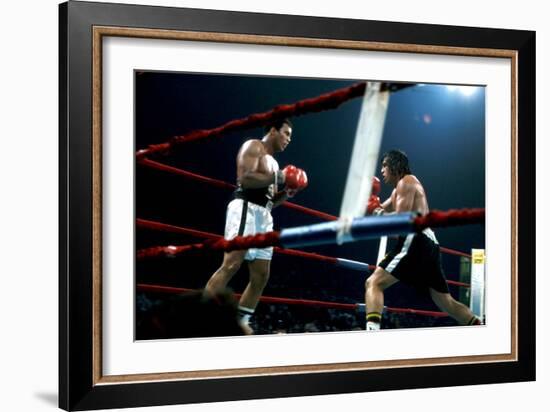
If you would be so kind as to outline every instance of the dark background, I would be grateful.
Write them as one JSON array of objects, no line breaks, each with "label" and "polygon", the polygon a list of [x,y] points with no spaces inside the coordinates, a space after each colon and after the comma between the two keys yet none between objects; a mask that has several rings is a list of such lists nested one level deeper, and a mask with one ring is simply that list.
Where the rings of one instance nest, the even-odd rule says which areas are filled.
[{"label": "dark background", "polygon": [[[444,85],[414,85],[391,94],[380,155],[393,148],[404,150],[409,157],[412,172],[420,179],[427,193],[430,209],[444,209],[485,206],[485,96],[483,87],[476,87],[473,94],[467,95]],[[135,133],[137,151],[151,144],[165,142],[175,135],[182,135],[196,129],[209,129],[254,113],[265,112],[280,104],[293,103],[354,84],[358,80],[344,80],[142,72],[136,72]],[[362,99],[355,98],[335,109],[293,118],[292,142],[285,151],[275,156],[281,167],[292,164],[307,170],[310,185],[294,199],[295,203],[338,216]],[[136,217],[221,234],[224,229],[226,206],[232,192],[181,177],[136,165]],[[363,303],[365,274],[309,260],[274,254],[271,278],[264,295],[355,303]],[[263,129],[253,129],[181,145],[168,156],[154,156],[153,160],[235,184],[236,168],[235,158],[241,143],[250,138],[262,138]],[[137,263],[136,282],[196,288],[202,287],[221,263],[221,253],[190,253],[174,259],[161,258]],[[485,248],[484,225],[436,230],[441,246],[469,253],[471,248]],[[309,247],[303,250],[375,264],[379,241],[362,241],[340,246]],[[435,309],[429,299],[406,286],[398,284],[387,290],[385,302],[387,306]],[[200,239],[139,229],[136,233],[136,249],[157,245],[194,243]],[[273,211],[275,230],[320,222],[317,218],[280,206]],[[459,257],[443,255],[444,267],[449,279],[458,280]],[[245,264],[230,285],[239,293],[246,285],[248,273]],[[392,187],[383,185],[381,199],[386,199],[391,194]],[[458,289],[452,286],[451,293],[457,297]]]}]

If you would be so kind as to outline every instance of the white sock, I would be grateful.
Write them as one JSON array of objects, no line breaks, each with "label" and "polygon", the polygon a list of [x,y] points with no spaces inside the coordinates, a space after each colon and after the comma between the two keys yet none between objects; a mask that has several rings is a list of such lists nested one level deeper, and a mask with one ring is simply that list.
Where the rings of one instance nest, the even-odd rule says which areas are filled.
[{"label": "white sock", "polygon": [[254,309],[252,309],[238,305],[238,313],[240,322],[245,325],[248,325],[251,317],[254,313]]},{"label": "white sock", "polygon": [[380,330],[380,324],[379,322],[367,321],[366,326],[366,330],[369,331]]}]

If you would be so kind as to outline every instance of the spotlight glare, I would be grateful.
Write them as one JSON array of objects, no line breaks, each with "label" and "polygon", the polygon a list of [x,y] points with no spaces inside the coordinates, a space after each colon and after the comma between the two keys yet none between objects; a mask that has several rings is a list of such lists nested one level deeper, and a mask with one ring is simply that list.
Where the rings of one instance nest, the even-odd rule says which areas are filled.
[{"label": "spotlight glare", "polygon": [[467,97],[471,96],[476,92],[477,88],[478,87],[472,86],[458,86],[450,85],[446,87],[449,92],[459,92],[463,95]]},{"label": "spotlight glare", "polygon": [[471,86],[461,86],[457,89],[465,96],[469,96],[473,95],[476,91],[476,88]]}]

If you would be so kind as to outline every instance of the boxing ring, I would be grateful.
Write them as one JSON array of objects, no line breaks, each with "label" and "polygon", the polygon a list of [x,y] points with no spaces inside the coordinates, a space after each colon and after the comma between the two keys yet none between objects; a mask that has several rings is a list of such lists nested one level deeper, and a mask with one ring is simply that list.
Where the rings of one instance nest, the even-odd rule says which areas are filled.
[{"label": "boxing ring", "polygon": [[[349,242],[419,232],[425,228],[434,228],[485,223],[485,209],[456,209],[445,211],[435,210],[424,216],[409,213],[355,218],[351,223],[346,223],[349,230],[343,238],[337,236],[344,223],[337,216],[287,201],[279,206],[318,219],[320,223],[294,227],[252,236],[238,236],[231,240],[225,240],[222,235],[205,231],[200,228],[183,227],[165,222],[137,217],[135,230],[182,235],[196,239],[195,243],[157,245],[136,250],[136,264],[148,260],[181,257],[192,251],[206,253],[247,249],[253,247],[274,247],[274,253],[308,261],[314,261],[329,265],[336,271],[343,269],[354,271],[365,279],[376,267],[376,262],[369,263],[305,251],[298,248]],[[176,147],[206,139],[220,139],[225,133],[258,127],[276,119],[299,116],[336,108],[348,100],[362,96],[365,92],[365,83],[359,83],[349,87],[291,104],[279,105],[269,111],[234,120],[213,129],[193,131],[184,135],[176,136],[164,143],[151,145],[135,153],[138,167],[148,170],[154,170],[223,191],[234,191],[236,185],[191,171],[169,165],[150,158],[169,155]],[[349,303],[276,296],[262,296],[259,301],[264,304],[321,308],[365,313],[365,304],[361,302]],[[175,294],[190,292],[191,288],[140,282],[135,283],[138,293]],[[438,311],[389,306],[385,306],[383,312],[437,318],[446,318],[448,314]],[[472,260],[471,254],[441,246],[441,254]],[[448,279],[448,284],[457,288],[471,289],[471,284]],[[384,83],[383,89],[396,91],[403,87]],[[205,272],[205,282],[210,274]],[[278,273],[272,273],[271,278],[276,277]]]}]

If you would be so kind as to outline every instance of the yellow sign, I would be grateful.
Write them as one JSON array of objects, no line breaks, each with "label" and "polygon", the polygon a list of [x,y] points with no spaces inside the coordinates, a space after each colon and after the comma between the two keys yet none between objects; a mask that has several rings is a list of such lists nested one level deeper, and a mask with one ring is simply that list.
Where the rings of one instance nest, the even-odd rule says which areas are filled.
[{"label": "yellow sign", "polygon": [[485,262],[485,257],[484,250],[478,249],[472,251],[472,259],[474,264],[484,264]]}]

